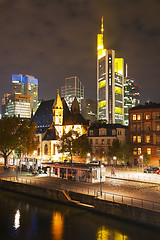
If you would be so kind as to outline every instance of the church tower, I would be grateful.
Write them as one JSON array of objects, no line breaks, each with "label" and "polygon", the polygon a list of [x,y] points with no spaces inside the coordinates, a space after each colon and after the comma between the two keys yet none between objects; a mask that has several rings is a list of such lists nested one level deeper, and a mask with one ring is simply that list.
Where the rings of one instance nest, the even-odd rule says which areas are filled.
[{"label": "church tower", "polygon": [[60,137],[62,136],[63,130],[63,105],[59,94],[59,90],[57,90],[57,94],[56,98],[54,102],[53,111],[53,120],[55,127],[58,132]]}]

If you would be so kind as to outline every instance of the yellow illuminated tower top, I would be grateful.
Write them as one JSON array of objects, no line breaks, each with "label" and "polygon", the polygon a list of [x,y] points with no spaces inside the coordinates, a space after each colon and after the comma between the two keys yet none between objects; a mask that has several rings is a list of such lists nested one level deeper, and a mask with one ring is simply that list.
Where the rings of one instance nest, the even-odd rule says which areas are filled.
[{"label": "yellow illuminated tower top", "polygon": [[98,59],[100,59],[106,55],[106,49],[104,49],[103,40],[103,34],[104,30],[103,25],[103,17],[102,15],[101,24],[101,34],[97,34],[97,47],[98,55]]},{"label": "yellow illuminated tower top", "polygon": [[54,103],[53,112],[53,120],[55,124],[56,125],[62,125],[63,123],[63,105],[59,94],[59,90],[57,90],[57,95]]}]

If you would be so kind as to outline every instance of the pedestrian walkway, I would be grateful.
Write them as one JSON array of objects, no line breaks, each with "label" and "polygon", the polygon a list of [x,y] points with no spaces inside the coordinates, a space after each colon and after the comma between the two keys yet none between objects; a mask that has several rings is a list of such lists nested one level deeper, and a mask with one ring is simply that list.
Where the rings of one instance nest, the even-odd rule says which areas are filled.
[{"label": "pedestrian walkway", "polygon": [[117,170],[117,172],[115,169],[114,174],[112,174],[112,170],[110,173],[110,171],[106,171],[106,178],[110,178],[122,180],[134,181],[138,182],[147,183],[159,184],[160,186],[160,175],[155,173],[144,173],[140,172],[126,171]]}]

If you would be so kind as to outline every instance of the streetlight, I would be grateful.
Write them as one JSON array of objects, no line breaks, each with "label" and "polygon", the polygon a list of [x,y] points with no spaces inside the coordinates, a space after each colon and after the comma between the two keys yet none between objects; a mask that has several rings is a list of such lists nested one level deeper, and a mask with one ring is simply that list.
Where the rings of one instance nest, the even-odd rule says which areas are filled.
[{"label": "streetlight", "polygon": [[113,165],[115,161],[115,166],[116,164],[116,159],[117,159],[115,155],[113,158]]},{"label": "streetlight", "polygon": [[142,160],[142,173],[143,171],[143,155],[140,156],[140,157]]},{"label": "streetlight", "polygon": [[99,161],[100,172],[100,194],[102,197],[102,184],[101,180],[102,176],[101,175],[102,175],[101,170],[101,161]]}]

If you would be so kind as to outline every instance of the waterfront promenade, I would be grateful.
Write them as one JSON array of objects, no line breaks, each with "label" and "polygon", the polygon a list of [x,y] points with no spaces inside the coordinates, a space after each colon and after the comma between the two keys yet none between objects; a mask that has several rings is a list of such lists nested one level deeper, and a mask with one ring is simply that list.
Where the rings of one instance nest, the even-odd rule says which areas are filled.
[{"label": "waterfront promenade", "polygon": [[37,176],[33,176],[24,172],[18,173],[18,177],[16,172],[10,171],[4,171],[3,167],[1,167],[0,176],[2,178],[8,177],[8,180],[14,181],[14,180],[25,183],[29,183],[52,189],[67,190],[93,195],[100,195],[100,191],[102,191],[102,197],[107,199],[117,201],[119,198],[121,202],[126,200],[128,204],[133,199],[139,199],[143,200],[139,204],[141,205],[143,201],[147,201],[159,203],[159,210],[160,208],[160,175],[152,174],[148,174],[140,172],[117,170],[116,168],[116,175],[112,176],[109,168],[106,172],[106,181],[103,183],[95,183],[95,184],[83,182],[77,182],[69,180],[59,178],[55,177],[49,177],[45,174],[40,174]]}]

